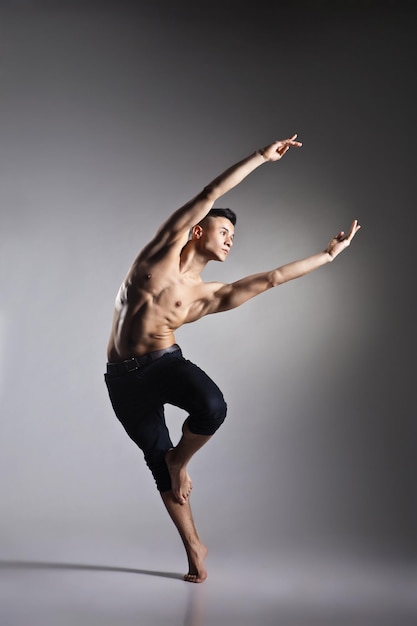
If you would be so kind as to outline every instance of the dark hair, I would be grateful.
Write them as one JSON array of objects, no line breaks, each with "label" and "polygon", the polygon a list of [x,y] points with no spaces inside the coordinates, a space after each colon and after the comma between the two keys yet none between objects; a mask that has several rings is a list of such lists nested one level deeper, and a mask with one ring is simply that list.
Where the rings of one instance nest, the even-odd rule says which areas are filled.
[{"label": "dark hair", "polygon": [[229,208],[212,208],[205,217],[223,217],[227,218],[235,227],[236,223],[237,217],[234,211]]}]

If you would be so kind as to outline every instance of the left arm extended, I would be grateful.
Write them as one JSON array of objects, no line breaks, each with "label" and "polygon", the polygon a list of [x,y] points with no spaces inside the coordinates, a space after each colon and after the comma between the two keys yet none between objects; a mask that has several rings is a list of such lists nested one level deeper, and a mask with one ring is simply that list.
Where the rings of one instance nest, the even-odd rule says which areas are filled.
[{"label": "left arm extended", "polygon": [[340,253],[348,247],[360,227],[357,220],[353,220],[348,236],[342,231],[331,240],[325,250],[300,260],[294,261],[272,270],[248,276],[233,283],[222,285],[214,293],[207,311],[208,314],[229,310],[239,306],[255,296],[260,294],[269,289],[303,276],[334,260]]}]

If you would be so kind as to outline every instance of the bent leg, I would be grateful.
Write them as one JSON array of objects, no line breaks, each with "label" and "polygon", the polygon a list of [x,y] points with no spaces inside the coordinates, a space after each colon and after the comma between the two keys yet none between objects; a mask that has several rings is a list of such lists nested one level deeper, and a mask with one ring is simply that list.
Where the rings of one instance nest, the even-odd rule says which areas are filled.
[{"label": "bent leg", "polygon": [[207,572],[204,566],[204,561],[207,555],[208,551],[206,547],[201,541],[198,535],[194,523],[189,502],[188,500],[183,504],[179,504],[171,490],[160,494],[167,510],[179,533],[184,545],[188,559],[189,569],[188,573],[183,577],[187,582],[202,583],[207,577]]},{"label": "bent leg", "polygon": [[181,438],[177,446],[166,453],[165,458],[171,479],[173,493],[179,503],[184,504],[189,496],[192,486],[187,470],[188,463],[192,457],[200,448],[204,446],[224,421],[227,411],[227,407],[222,393],[215,383],[209,378],[205,372],[189,361],[182,359],[178,363],[170,379],[170,387],[169,394],[166,398],[168,402],[186,410],[189,414],[183,425]]},{"label": "bent leg", "polygon": [[[179,502],[183,504],[188,497],[192,486],[186,467],[193,454],[203,446],[224,421],[227,408],[221,391],[209,377],[198,367],[182,357],[167,355],[148,366],[125,375],[106,375],[105,377],[114,411],[130,437],[143,451],[147,465],[152,471],[159,492],[167,491],[172,487]],[[183,428],[183,436],[177,447],[173,448],[165,420],[164,411],[164,403],[169,403],[185,410],[189,416]]]},{"label": "bent leg", "polygon": [[185,504],[192,488],[192,483],[187,471],[187,467],[188,463],[192,457],[211,437],[211,435],[203,435],[195,434],[190,431],[186,420],[183,425],[182,432],[182,436],[177,446],[167,451],[165,458],[168,469],[171,479],[172,491],[179,504]]}]

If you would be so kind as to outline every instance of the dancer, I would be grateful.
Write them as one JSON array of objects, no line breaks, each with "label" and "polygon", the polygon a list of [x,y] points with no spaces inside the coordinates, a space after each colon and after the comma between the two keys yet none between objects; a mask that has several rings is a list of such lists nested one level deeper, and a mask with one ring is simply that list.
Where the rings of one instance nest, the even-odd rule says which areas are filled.
[{"label": "dancer", "polygon": [[[195,321],[206,315],[232,309],[267,290],[304,275],[329,263],[349,246],[360,226],[355,219],[347,235],[342,231],[334,237],[323,251],[274,269],[245,277],[233,283],[203,282],[200,274],[209,261],[226,261],[233,244],[236,215],[231,209],[212,208],[216,201],[264,163],[279,161],[289,149],[302,147],[295,134],[291,138],[274,142],[235,164],[217,177],[192,199],[172,214],[138,255],[129,270],[116,297],[113,321],[108,347],[105,379],[114,411],[129,436],[143,451],[145,460],[153,475],[165,506],[181,537],[187,554],[189,569],[183,579],[196,583],[203,582],[207,576],[204,562],[207,551],[195,528],[190,506],[191,479],[187,470],[188,463],[195,453],[211,439],[226,417],[227,405],[219,388],[199,367],[184,358],[180,346],[176,343],[174,333],[183,324]],[[164,417],[164,404],[176,405],[187,413],[179,443],[174,447]]]}]

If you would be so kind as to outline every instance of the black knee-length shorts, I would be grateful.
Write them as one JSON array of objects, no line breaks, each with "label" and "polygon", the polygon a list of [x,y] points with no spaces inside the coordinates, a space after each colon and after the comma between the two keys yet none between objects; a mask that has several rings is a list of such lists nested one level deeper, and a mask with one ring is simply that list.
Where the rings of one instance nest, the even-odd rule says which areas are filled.
[{"label": "black knee-length shorts", "polygon": [[114,412],[129,436],[143,452],[145,460],[154,477],[158,490],[162,492],[171,490],[171,481],[165,461],[165,452],[173,446],[165,420],[164,405],[170,404],[185,410],[188,414],[187,425],[192,433],[204,435],[213,435],[226,418],[227,407],[222,392],[206,373],[190,361],[184,358],[179,346],[174,351],[164,354],[157,359],[130,371],[108,365],[105,380]]}]

